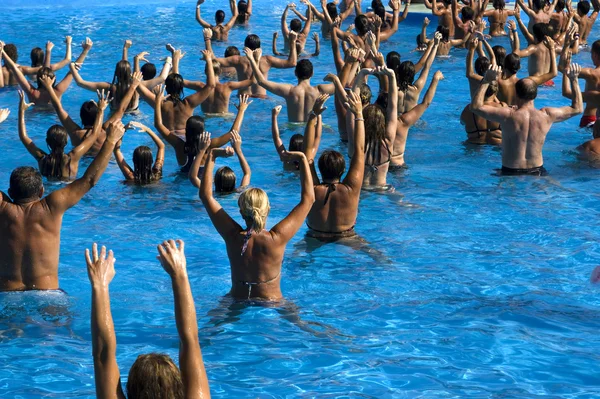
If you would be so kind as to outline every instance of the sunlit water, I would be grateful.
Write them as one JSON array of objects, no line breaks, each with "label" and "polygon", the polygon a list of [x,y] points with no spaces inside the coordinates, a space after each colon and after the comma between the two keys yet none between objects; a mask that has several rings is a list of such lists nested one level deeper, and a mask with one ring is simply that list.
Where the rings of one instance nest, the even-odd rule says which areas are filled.
[{"label": "sunlit water", "polygon": [[[89,326],[90,290],[82,251],[96,241],[116,250],[117,274],[111,286],[112,306],[118,341],[118,360],[124,381],[136,355],[158,350],[177,358],[178,350],[170,282],[155,258],[155,244],[167,238],[185,238],[189,273],[197,309],[201,343],[213,397],[241,398],[245,397],[484,398],[591,398],[600,396],[598,291],[587,280],[598,259],[598,169],[577,159],[575,147],[591,137],[588,131],[577,130],[578,119],[557,125],[550,131],[544,152],[548,178],[501,178],[492,174],[501,164],[498,148],[464,146],[465,133],[457,118],[469,97],[463,69],[465,50],[454,51],[449,59],[437,61],[432,70],[441,69],[445,76],[432,106],[410,134],[406,152],[409,169],[387,178],[397,191],[392,194],[363,193],[356,231],[369,243],[360,251],[338,244],[307,248],[303,228],[288,246],[282,272],[282,290],[288,302],[277,307],[234,305],[223,298],[230,286],[229,267],[224,244],[207,217],[194,189],[178,171],[173,151],[168,149],[163,181],[146,188],[127,186],[113,161],[98,186],[64,217],[59,280],[66,293],[13,293],[0,295],[0,398],[94,397],[94,385]],[[165,54],[164,44],[171,43],[187,52],[181,68],[186,79],[204,79],[198,58],[203,34],[194,19],[194,2],[167,4],[162,5],[53,7],[38,9],[11,9],[2,16],[0,40],[18,44],[21,63],[26,64],[30,48],[55,41],[54,61],[63,56],[62,36],[72,34],[76,44],[89,35],[95,44],[82,70],[84,79],[110,81],[125,38],[134,41],[130,56],[145,50],[155,62]],[[270,139],[270,108],[284,101],[274,98],[252,103],[243,126],[244,149],[253,170],[253,185],[267,189],[272,205],[270,226],[295,206],[300,192],[297,176],[283,171]],[[18,165],[36,165],[18,140],[16,89],[0,91],[0,107],[11,107],[11,118],[1,126],[0,186],[7,187],[10,171]],[[250,28],[234,28],[229,43],[240,46],[248,31],[261,34],[266,53],[284,7],[284,1],[258,1]],[[411,52],[422,17],[412,16],[382,51],[398,50],[405,59],[416,60],[418,55]],[[46,129],[58,121],[51,111],[28,110],[28,133],[43,147]],[[321,148],[346,149],[339,141],[331,100]],[[322,41],[322,55],[315,60],[314,84],[333,71],[329,41]],[[66,108],[78,122],[79,104],[95,96],[73,85],[64,99]],[[558,78],[556,89],[541,89],[537,105],[568,105],[560,96]],[[140,133],[127,132],[123,151],[129,160],[134,147],[152,142]],[[209,118],[208,130],[214,134],[226,133],[233,119]],[[152,110],[144,104],[139,115],[126,117],[152,125]],[[236,196],[218,198],[231,214],[237,217]],[[271,71],[271,80],[292,82],[293,71]],[[284,142],[300,128],[285,125],[285,109],[281,118]],[[202,11],[211,21],[216,6],[207,3]],[[589,52],[574,58],[589,67]],[[235,158],[218,163],[231,165],[240,176]],[[215,44],[215,52],[221,56],[227,44]],[[509,46],[507,39],[491,41]]]}]

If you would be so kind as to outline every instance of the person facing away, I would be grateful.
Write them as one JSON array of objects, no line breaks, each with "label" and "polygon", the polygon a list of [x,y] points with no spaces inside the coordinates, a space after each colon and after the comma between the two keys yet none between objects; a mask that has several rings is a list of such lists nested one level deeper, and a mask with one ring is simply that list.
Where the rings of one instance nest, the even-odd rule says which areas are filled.
[{"label": "person facing away", "polygon": [[310,60],[304,59],[299,61],[295,69],[295,74],[298,80],[298,85],[277,83],[267,80],[264,76],[259,67],[262,53],[260,49],[253,51],[245,47],[245,53],[249,61],[258,84],[274,94],[282,97],[286,100],[289,122],[304,122],[309,112],[319,95],[324,94],[333,94],[335,90],[334,84],[322,84],[315,86],[311,86],[310,80],[313,75],[313,66]]},{"label": "person facing away", "polygon": [[46,143],[51,153],[41,150],[27,134],[25,122],[25,111],[34,104],[25,103],[25,96],[23,92],[19,91],[20,98],[19,111],[19,136],[21,141],[29,153],[35,158],[38,164],[41,175],[50,179],[69,181],[75,179],[77,175],[80,159],[86,154],[96,141],[96,138],[102,126],[104,111],[108,105],[108,97],[103,97],[100,94],[99,108],[91,134],[78,145],[73,148],[70,152],[65,153],[65,148],[68,141],[68,135],[66,129],[60,125],[54,125],[49,128],[46,135]]},{"label": "person facing away", "polygon": [[92,253],[86,249],[85,253],[88,275],[91,285],[91,331],[96,397],[100,399],[148,399],[210,399],[210,390],[198,337],[198,327],[195,307],[188,276],[184,242],[180,240],[168,240],[158,246],[158,259],[170,278],[173,291],[176,325],[179,337],[179,368],[168,355],[157,353],[139,355],[129,371],[126,387],[127,397],[123,391],[116,355],[117,345],[114,324],[111,311],[109,286],[115,275],[115,260],[114,253],[102,247],[99,253],[97,243],[93,244]]},{"label": "person facing away", "polygon": [[132,121],[126,127],[126,129],[136,129],[149,135],[157,147],[156,161],[153,160],[152,151],[148,146],[139,146],[134,150],[133,157],[133,170],[125,160],[121,150],[122,139],[115,146],[114,152],[115,158],[118,165],[127,182],[132,182],[136,184],[143,185],[159,181],[162,177],[162,171],[164,162],[165,146],[159,137],[148,127],[138,122]]},{"label": "person facing away", "polygon": [[484,96],[491,82],[497,82],[501,69],[497,66],[492,66],[485,75],[480,88],[472,100],[471,106],[473,113],[484,118],[489,121],[499,123],[502,131],[502,175],[531,175],[540,176],[546,173],[543,164],[542,150],[547,135],[553,123],[563,121],[581,113],[583,110],[582,95],[577,81],[580,70],[579,64],[571,64],[568,74],[569,79],[572,83],[574,94],[571,106],[557,108],[547,107],[537,110],[533,102],[537,96],[537,86],[534,81],[528,78],[519,80],[516,84],[516,106],[504,108],[484,104]]},{"label": "person facing away", "polygon": [[233,28],[239,15],[235,0],[230,0],[230,6],[233,15],[229,21],[225,24],[225,12],[222,10],[217,10],[215,14],[215,19],[216,25],[211,24],[202,19],[200,10],[201,4],[203,4],[205,0],[198,0],[196,8],[196,21],[204,28],[212,29],[214,39],[218,41],[226,41],[228,38],[229,31]]},{"label": "person facing away", "polygon": [[81,178],[43,198],[44,188],[41,174],[32,167],[19,167],[11,173],[8,195],[0,192],[0,263],[0,291],[47,290],[55,290],[59,288],[58,273],[61,228],[64,213],[79,202],[90,189],[96,185],[107,166],[115,145],[125,133],[122,122],[112,122],[108,129],[108,136],[101,150]]},{"label": "person facing away", "polygon": [[484,17],[487,17],[490,25],[489,31],[491,36],[495,37],[508,35],[505,30],[505,25],[509,16],[514,16],[518,10],[506,10],[505,0],[493,0],[493,10],[486,10],[483,14]]},{"label": "person facing away", "polygon": [[238,199],[239,211],[247,227],[242,228],[221,206],[213,196],[213,171],[215,158],[225,153],[225,149],[211,149],[205,168],[200,190],[200,198],[214,226],[225,242],[230,263],[232,286],[230,294],[235,299],[248,299],[279,300],[283,298],[280,287],[282,263],[286,245],[301,227],[315,201],[314,187],[307,159],[302,152],[288,152],[281,149],[280,158],[284,161],[296,161],[300,164],[301,200],[288,215],[270,230],[265,230],[270,207],[267,194],[259,188],[251,188],[244,191]]},{"label": "person facing away", "polygon": [[313,177],[315,201],[307,218],[308,236],[325,241],[333,241],[346,237],[350,237],[356,234],[354,230],[358,213],[358,208],[365,167],[365,130],[363,114],[363,107],[360,96],[356,93],[349,91],[345,105],[354,118],[353,136],[354,152],[347,175],[342,179],[346,166],[343,154],[333,150],[325,150],[318,159],[318,167],[322,178],[320,182],[314,166],[314,161],[318,148],[321,134],[322,124],[318,122],[324,109],[323,104],[329,96],[326,95],[319,97],[310,115],[306,126],[304,151],[308,159]]}]

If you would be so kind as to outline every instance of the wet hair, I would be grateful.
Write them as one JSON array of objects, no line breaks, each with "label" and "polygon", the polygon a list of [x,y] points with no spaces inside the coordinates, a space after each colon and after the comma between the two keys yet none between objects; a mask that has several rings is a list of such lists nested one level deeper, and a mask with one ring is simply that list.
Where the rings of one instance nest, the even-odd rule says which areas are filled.
[{"label": "wet hair", "polygon": [[333,150],[325,150],[319,158],[318,163],[318,167],[321,174],[323,180],[337,180],[341,179],[346,167],[344,156],[340,152]]},{"label": "wet hair", "polygon": [[94,125],[98,112],[98,108],[97,104],[93,101],[87,101],[82,104],[80,111],[80,116],[82,123],[84,127],[89,127]]},{"label": "wet hair", "polygon": [[386,56],[386,67],[394,71],[396,76],[396,79],[398,79],[398,69],[401,63],[401,56],[398,52],[394,51],[390,51]]},{"label": "wet hair", "polygon": [[498,10],[502,10],[505,9],[506,3],[505,5],[505,0],[493,0],[493,5],[494,9]]},{"label": "wet hair", "polygon": [[44,87],[41,83],[41,79],[45,77],[50,77],[48,78],[53,79],[55,77],[55,73],[50,68],[46,67],[42,67],[38,70],[37,75],[37,80],[38,90],[39,90]]},{"label": "wet hair", "polygon": [[16,63],[18,59],[18,54],[17,47],[13,44],[6,44],[3,49],[5,54],[13,61]]},{"label": "wet hair", "polygon": [[503,46],[499,45],[492,46],[492,50],[495,56],[497,65],[503,66],[505,57],[506,57],[506,50]]},{"label": "wet hair", "polygon": [[134,178],[136,183],[145,184],[152,182],[154,180],[153,167],[154,162],[153,157],[152,151],[149,147],[145,146],[138,146],[134,151],[133,156],[134,172],[133,170]]},{"label": "wet hair", "polygon": [[31,66],[34,67],[39,67],[44,65],[44,52],[40,47],[36,47],[31,50],[30,56],[31,60]]},{"label": "wet hair", "polygon": [[377,5],[379,6],[373,7],[373,11],[382,21],[382,27],[387,26],[388,24],[386,18],[386,10],[384,6],[382,5]]},{"label": "wet hair", "polygon": [[248,9],[248,3],[244,0],[240,0],[237,5],[238,11],[238,16],[236,20],[237,23],[245,23],[246,21],[246,16]]},{"label": "wet hair", "polygon": [[251,50],[255,50],[261,47],[261,42],[259,36],[255,35],[256,34],[251,34],[246,37],[244,44],[244,46],[249,48]]},{"label": "wet hair", "polygon": [[566,5],[566,4],[565,0],[558,0],[555,7],[555,11],[557,12],[561,12],[565,9]]},{"label": "wet hair", "polygon": [[265,228],[267,218],[270,210],[270,206],[267,194],[263,190],[256,188],[249,188],[242,193],[238,199],[238,205],[240,209],[240,212],[247,224],[247,228],[259,232]]},{"label": "wet hair", "polygon": [[363,109],[363,113],[365,128],[365,154],[370,154],[373,162],[378,162],[381,156],[380,151],[381,146],[385,139],[386,123],[385,112],[378,104],[371,104]]},{"label": "wet hair", "polygon": [[511,76],[517,73],[520,69],[520,56],[514,53],[511,53],[506,56],[503,63],[503,69],[508,72]]},{"label": "wet hair", "polygon": [[[125,60],[120,60],[116,65],[113,79],[112,84],[115,88],[114,100],[115,104],[120,104],[123,98],[124,98],[132,83],[131,67],[129,62]],[[135,99],[133,97],[130,103],[127,108],[131,108]]]},{"label": "wet hair", "polygon": [[359,93],[362,105],[364,106],[369,105],[372,97],[372,92],[369,86],[365,83],[360,83],[359,88],[360,92]]},{"label": "wet hair", "polygon": [[294,31],[298,33],[302,30],[302,23],[298,18],[294,18],[290,23],[290,30]]},{"label": "wet hair", "polygon": [[591,48],[591,53],[593,54],[597,54],[595,55],[600,56],[600,40],[595,40],[597,41],[594,41]]},{"label": "wet hair", "polygon": [[549,24],[543,23],[537,23],[533,25],[532,29],[532,33],[537,42],[541,43],[543,41],[546,36],[551,36],[551,33],[549,28]]},{"label": "wet hair", "polygon": [[169,356],[161,354],[152,353],[138,356],[130,370],[126,387],[128,399],[144,399],[148,398],[159,399],[184,399],[184,388],[180,371],[173,361]]},{"label": "wet hair", "polygon": [[486,57],[478,57],[476,61],[475,62],[475,70],[479,75],[483,76],[489,68],[490,64],[490,60]]},{"label": "wet hair", "polygon": [[219,168],[216,172],[214,177],[215,191],[218,193],[230,193],[235,191],[236,180],[236,176],[233,170],[227,166],[224,166]]},{"label": "wet hair", "polygon": [[497,81],[492,81],[494,82],[491,82],[486,90],[485,95],[485,97],[486,99],[493,96],[497,94],[498,90],[498,85]]},{"label": "wet hair", "polygon": [[335,19],[338,15],[338,13],[337,6],[332,2],[328,3],[327,2],[326,8],[332,20],[336,20]]},{"label": "wet hair", "polygon": [[383,4],[382,0],[372,0],[371,4],[371,8],[374,8],[379,6],[383,6]]},{"label": "wet hair", "polygon": [[147,63],[142,66],[140,70],[145,81],[150,80],[156,77],[157,72],[155,64],[151,63]]},{"label": "wet hair", "polygon": [[359,36],[363,36],[370,31],[370,24],[368,18],[363,14],[360,15],[356,16],[354,21],[355,27],[356,30]]},{"label": "wet hair", "polygon": [[[582,1],[579,1],[577,5],[577,11],[582,15],[586,15],[589,13],[590,9],[590,2],[586,0]],[[6,52],[6,48],[5,46],[5,50]]]},{"label": "wet hair", "polygon": [[[217,60],[213,61],[212,70],[213,68],[213,73],[217,76],[221,75],[222,71],[221,65]],[[208,68],[207,70],[208,64],[206,64],[205,67],[205,74],[208,75]]]},{"label": "wet hair", "polygon": [[448,27],[439,25],[436,30],[436,31],[440,33],[442,36],[442,37],[441,41],[446,42],[450,41],[449,40],[449,37],[450,31]]},{"label": "wet hair", "polygon": [[224,57],[228,57],[236,55],[240,55],[240,52],[238,48],[234,46],[230,46],[226,48],[224,55]]},{"label": "wet hair", "polygon": [[537,86],[534,81],[528,78],[524,78],[519,80],[515,85],[516,93],[517,97],[522,100],[529,101],[534,100],[537,96]]},{"label": "wet hair", "polygon": [[19,167],[13,170],[10,177],[10,183],[9,194],[13,201],[16,201],[35,198],[39,196],[43,188],[43,183],[41,174],[35,168],[26,166],[27,167]]},{"label": "wet hair", "polygon": [[217,10],[215,14],[215,20],[217,24],[220,24],[224,22],[226,16],[224,11],[222,10]]},{"label": "wet hair", "polygon": [[290,139],[288,149],[290,151],[298,151],[302,152],[303,150],[304,142],[304,138],[302,134],[294,134]]},{"label": "wet hair", "polygon": [[166,93],[170,95],[167,101],[171,101],[175,104],[178,104],[183,100],[184,96],[184,81],[182,75],[172,73],[166,78],[165,83],[165,87]]},{"label": "wet hair", "polygon": [[200,144],[200,135],[204,132],[205,126],[205,122],[203,117],[199,116],[193,116],[188,119],[186,123],[185,134],[186,139],[185,142],[184,150],[188,157],[194,157],[198,153],[198,149]]},{"label": "wet hair", "polygon": [[295,73],[297,77],[299,80],[303,80],[310,79],[313,75],[313,66],[311,61],[306,59],[305,59],[298,61],[298,62],[295,69]]},{"label": "wet hair", "polygon": [[66,129],[60,125],[53,125],[48,130],[46,136],[46,142],[50,152],[49,154],[43,157],[40,163],[40,171],[43,176],[53,178],[59,179],[63,177],[64,155],[64,150],[68,141],[68,135]]},{"label": "wet hair", "polygon": [[405,61],[400,64],[398,69],[397,78],[397,84],[399,89],[403,91],[407,90],[409,86],[413,84],[415,75],[415,67],[412,61]]},{"label": "wet hair", "polygon": [[468,6],[466,6],[461,9],[461,18],[463,22],[472,21],[475,15],[475,11],[470,7]]},{"label": "wet hair", "polygon": [[379,105],[383,110],[387,109],[388,103],[388,93],[382,92],[380,92],[375,102],[375,104]]},{"label": "wet hair", "polygon": [[546,2],[544,1],[546,0],[533,0],[532,4],[534,12],[535,11],[537,11],[543,9]]}]

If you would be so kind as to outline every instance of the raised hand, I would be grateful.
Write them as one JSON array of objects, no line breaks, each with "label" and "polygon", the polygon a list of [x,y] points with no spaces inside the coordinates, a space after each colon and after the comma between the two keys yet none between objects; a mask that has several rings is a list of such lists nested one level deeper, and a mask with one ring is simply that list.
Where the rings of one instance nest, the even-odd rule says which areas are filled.
[{"label": "raised hand", "polygon": [[335,82],[335,79],[336,75],[332,73],[328,73],[323,80],[327,82],[331,82],[331,83]]},{"label": "raised hand", "polygon": [[373,20],[373,24],[376,29],[380,29],[383,24],[383,22],[380,17],[376,15]]},{"label": "raised hand", "polygon": [[373,58],[376,65],[377,66],[381,67],[385,66],[385,59],[382,53],[380,52],[375,53],[371,52],[371,54]]},{"label": "raised hand", "polygon": [[433,77],[434,80],[440,81],[444,79],[444,76],[440,70],[436,71]]},{"label": "raised hand", "polygon": [[148,127],[143,124],[139,122],[134,121],[130,121],[125,127],[126,130],[136,130],[140,132],[146,132],[150,129]]},{"label": "raised hand", "polygon": [[106,247],[102,246],[100,253],[98,255],[98,245],[94,242],[92,249],[92,256],[91,258],[89,249],[85,249],[85,256],[87,265],[88,277],[93,287],[102,288],[107,288],[115,275],[114,264],[116,260],[112,250],[108,251],[108,258]]},{"label": "raised hand", "polygon": [[70,36],[66,36],[65,39],[65,44],[68,46],[70,46],[72,42],[72,37]]},{"label": "raised hand", "polygon": [[434,35],[433,45],[434,44],[436,47],[440,43],[442,38],[442,34],[440,32],[436,32]]},{"label": "raised hand", "polygon": [[277,116],[279,115],[282,109],[282,106],[280,105],[276,106],[272,109],[272,115]]},{"label": "raised hand", "polygon": [[242,138],[236,130],[231,130],[231,137],[230,141],[231,145],[236,152],[242,151],[241,150]]},{"label": "raised hand", "polygon": [[4,122],[8,117],[10,113],[10,110],[8,109],[0,109],[0,123]]},{"label": "raised hand", "polygon": [[[202,53],[202,55],[201,59],[205,61],[209,61],[207,60],[212,59],[212,52],[208,50],[202,50],[201,55]],[[182,56],[183,58],[183,55]]]},{"label": "raised hand", "polygon": [[248,58],[252,60],[253,58],[253,52],[250,48],[246,47],[244,48],[244,52],[247,57]]},{"label": "raised hand", "polygon": [[249,95],[244,94],[239,96],[239,105],[234,105],[238,111],[245,111],[253,101],[254,100],[248,100],[250,99]]},{"label": "raised hand", "polygon": [[54,48],[54,44],[50,41],[47,41],[46,46],[46,51],[50,51]]},{"label": "raised hand", "polygon": [[210,147],[211,141],[211,133],[204,131],[206,132],[201,133],[199,141],[199,152],[204,151],[205,151]]},{"label": "raised hand", "polygon": [[159,255],[157,257],[163,268],[172,279],[183,276],[184,277],[188,276],[186,268],[187,264],[184,249],[184,242],[181,240],[173,241],[175,240],[170,240],[164,242],[157,247]]},{"label": "raised hand", "polygon": [[578,78],[581,71],[581,67],[579,64],[573,63],[574,64],[570,64],[570,66],[565,71],[568,77],[572,82],[576,82]]},{"label": "raised hand", "polygon": [[514,20],[510,20],[509,22],[508,20],[508,27],[511,31],[515,31],[517,29],[516,24]]},{"label": "raised hand", "polygon": [[149,62],[146,58],[146,56],[150,55],[150,53],[145,51],[136,55],[135,58],[137,58],[137,59],[145,62]]},{"label": "raised hand", "polygon": [[163,101],[165,96],[164,95],[165,85],[163,84],[161,84],[154,89],[154,93],[156,97],[155,96],[155,101],[160,102],[162,102]]},{"label": "raised hand", "polygon": [[46,75],[39,79],[39,80],[42,86],[47,90],[49,90],[53,87],[56,80],[56,77],[52,77],[51,79],[48,75]]},{"label": "raised hand", "polygon": [[129,49],[132,45],[132,41],[128,39],[124,41],[124,47],[125,49]]},{"label": "raised hand", "polygon": [[546,35],[543,41],[544,46],[550,50],[550,51],[554,51],[555,49],[556,44],[554,40],[551,37],[547,36]]},{"label": "raised hand", "polygon": [[92,48],[93,44],[92,40],[88,37],[87,36],[84,42],[82,42],[82,46],[83,50],[89,50]]},{"label": "raised hand", "polygon": [[497,81],[498,77],[501,73],[501,67],[497,65],[490,65],[489,69],[486,72],[485,77],[484,75],[484,80],[486,83],[490,83],[496,81]]},{"label": "raised hand", "polygon": [[172,55],[175,51],[175,50],[174,46],[171,45],[173,44],[167,43],[165,47],[167,51],[169,51]]},{"label": "raised hand", "polygon": [[234,151],[232,147],[228,147],[224,148],[212,148],[211,153],[214,158],[221,157],[230,157],[234,155]]},{"label": "raised hand", "polygon": [[132,75],[132,85],[136,86],[137,87],[142,82],[143,76],[141,72],[134,72]]},{"label": "raised hand", "polygon": [[328,107],[324,107],[325,102],[329,99],[330,95],[328,94],[321,94],[317,99],[315,102],[312,110],[317,116],[322,114],[327,108]]},{"label": "raised hand", "polygon": [[346,100],[344,103],[344,107],[351,112],[356,116],[362,114],[362,109],[363,109],[361,100],[359,95],[358,95],[352,91],[347,91],[346,94]]},{"label": "raised hand", "polygon": [[212,39],[213,33],[212,29],[208,28],[204,28],[203,31],[203,36],[205,41],[208,40]]},{"label": "raised hand", "polygon": [[478,47],[479,43],[479,39],[476,38],[470,41],[469,42],[468,47],[470,50],[474,50]]},{"label": "raised hand", "polygon": [[121,140],[124,135],[125,131],[125,128],[121,120],[117,120],[110,123],[107,130],[107,140],[108,140],[112,143],[116,143]]},{"label": "raised hand", "polygon": [[423,23],[423,24],[426,28],[430,23],[430,22],[429,18],[425,17]]},{"label": "raised hand", "polygon": [[22,90],[18,90],[18,92],[20,99],[19,109],[24,111],[34,105],[34,103],[27,103],[25,100],[25,94]]},{"label": "raised hand", "polygon": [[99,100],[97,105],[100,110],[104,111],[112,101],[112,98],[108,97],[110,96],[110,90],[105,93],[105,89],[101,90],[103,91],[97,90],[98,100]]}]

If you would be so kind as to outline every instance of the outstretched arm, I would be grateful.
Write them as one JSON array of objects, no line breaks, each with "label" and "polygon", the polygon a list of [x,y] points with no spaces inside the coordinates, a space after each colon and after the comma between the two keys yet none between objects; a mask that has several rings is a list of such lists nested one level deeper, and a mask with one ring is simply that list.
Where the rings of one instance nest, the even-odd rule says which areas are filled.
[{"label": "outstretched arm", "polygon": [[202,51],[204,61],[206,61],[207,79],[206,85],[200,90],[186,98],[186,102],[193,108],[195,108],[205,101],[209,97],[211,93],[216,87],[216,80],[213,67],[213,60],[212,55],[206,50]]},{"label": "outstretched arm", "polygon": [[70,70],[73,78],[78,86],[84,89],[91,91],[106,90],[110,90],[112,85],[107,82],[93,82],[87,81],[82,78],[79,73],[78,68],[76,63],[70,63]]},{"label": "outstretched arm", "polygon": [[485,93],[490,83],[496,81],[501,72],[501,67],[492,64],[484,77],[476,94],[472,97],[471,108],[472,112],[492,122],[503,123],[513,114],[513,107],[496,107],[489,105],[485,105],[484,101],[485,97]]},{"label": "outstretched arm", "polygon": [[48,62],[49,66],[53,71],[57,71],[67,66],[71,62],[72,56],[72,37],[70,36],[66,36],[65,41],[66,46],[66,50],[64,59],[57,63],[53,64],[50,63],[50,57],[48,54]]},{"label": "outstretched arm", "polygon": [[204,28],[212,28],[212,25],[204,20],[203,18],[202,20],[201,14],[200,7],[204,0],[198,0],[196,8],[196,19],[199,24]]},{"label": "outstretched arm", "polygon": [[6,66],[10,70],[17,81],[22,90],[27,94],[28,98],[32,98],[31,97],[35,91],[29,83],[27,79],[17,66],[7,54],[4,51],[2,54]]},{"label": "outstretched arm", "polygon": [[571,83],[572,89],[572,102],[571,106],[555,108],[551,107],[544,108],[541,110],[546,112],[553,122],[561,122],[570,118],[583,112],[583,102],[582,95],[578,81],[578,78],[581,67],[577,64],[572,64],[566,72],[567,76]]},{"label": "outstretched arm", "polygon": [[71,150],[70,154],[73,161],[77,161],[81,159],[90,149],[96,141],[99,133],[102,128],[105,110],[110,102],[109,98],[110,94],[106,92],[106,96],[99,95],[98,109],[95,121],[93,126],[92,131],[78,146]]},{"label": "outstretched arm", "polygon": [[118,166],[124,177],[128,181],[134,181],[135,179],[134,171],[126,161],[121,151],[122,140],[115,145],[114,152],[115,159]]},{"label": "outstretched arm", "polygon": [[[527,27],[524,23],[520,17],[520,14],[515,14],[515,18],[519,26],[519,28],[521,32],[526,39],[529,45],[535,43],[535,39],[531,33],[529,31]],[[515,31],[515,36],[518,40],[518,36]]]},{"label": "outstretched arm", "polygon": [[129,49],[132,45],[132,41],[130,40],[125,40],[122,51],[122,60],[128,61],[128,51]]},{"label": "outstretched arm", "polygon": [[199,189],[201,186],[201,179],[199,175],[203,160],[207,150],[209,149],[211,141],[211,134],[207,132],[203,132],[200,136],[200,142],[197,154],[188,173],[188,177],[193,186]]},{"label": "outstretched arm", "polygon": [[184,251],[184,244],[182,240],[175,241],[169,240],[158,246],[159,260],[163,268],[169,275],[171,279],[175,306],[175,318],[180,341],[179,360],[185,398],[205,398],[210,399],[210,390],[205,368],[202,357],[198,336],[198,325],[195,307],[186,267],[186,259]]},{"label": "outstretched arm", "polygon": [[272,109],[272,137],[275,148],[278,154],[281,158],[286,151],[285,146],[282,141],[280,137],[278,122],[278,116],[281,111],[282,106],[278,105]]},{"label": "outstretched arm", "polygon": [[170,130],[165,127],[162,121],[162,105],[164,97],[164,86],[160,86],[156,96],[154,112],[154,119],[155,127],[163,138],[175,149],[177,161],[179,165],[185,165],[188,156],[185,153],[185,142],[176,135],[170,132]]},{"label": "outstretched arm", "polygon": [[287,14],[291,4],[287,4],[285,8],[281,18],[281,28],[284,38],[287,38],[289,34],[289,29],[287,25]]},{"label": "outstretched arm", "polygon": [[[296,66],[297,62],[297,48],[294,44],[297,38],[297,34],[293,31],[289,33],[290,47],[290,53],[288,59],[280,59],[275,57],[269,56],[264,57],[271,67],[281,69],[292,68]],[[260,52],[260,49],[255,50]]]},{"label": "outstretched arm", "polygon": [[232,17],[225,26],[225,29],[227,32],[232,29],[236,22],[238,15],[239,15],[236,2],[235,0],[230,0],[230,5],[232,12]]},{"label": "outstretched arm", "polygon": [[61,123],[65,128],[69,134],[73,134],[76,131],[81,129],[80,126],[75,123],[69,115],[64,109],[61,102],[60,98],[56,94],[53,85],[55,81],[55,78],[51,79],[47,76],[46,76],[40,80],[43,86],[47,91],[49,93],[51,102],[54,108]]},{"label": "outstretched arm", "polygon": [[25,110],[34,104],[29,104],[25,102],[25,94],[21,91],[19,91],[20,100],[19,109],[19,137],[21,141],[30,154],[38,161],[44,157],[46,153],[39,149],[35,144],[28,136],[26,131],[25,118]]},{"label": "outstretched arm", "polygon": [[397,32],[398,29],[400,8],[400,0],[390,0],[390,6],[393,10],[393,16],[392,21],[391,28],[379,33],[379,40],[384,41],[389,39],[393,34]]},{"label": "outstretched arm", "polygon": [[109,285],[115,274],[114,265],[115,259],[112,251],[107,252],[104,246],[98,254],[98,246],[94,243],[91,257],[89,250],[85,251],[88,274],[92,288],[91,329],[96,391],[97,398],[104,399],[125,399],[121,384],[119,367],[116,358],[116,339],[110,303]]},{"label": "outstretched arm", "polygon": [[417,88],[418,92],[420,93],[424,87],[427,80],[430,69],[434,61],[438,51],[441,34],[436,33],[434,39],[434,44],[431,52],[426,62],[424,67],[419,76],[419,77],[414,84]]},{"label": "outstretched arm", "polygon": [[240,187],[245,187],[250,185],[251,177],[251,170],[249,165],[244,155],[241,147],[242,141],[241,137],[237,131],[232,130],[232,137],[230,141],[235,153],[237,156],[243,173],[243,177],[241,182]]},{"label": "outstretched arm", "polygon": [[434,76],[426,93],[421,103],[417,105],[407,112],[401,115],[401,122],[408,126],[412,126],[419,120],[426,110],[431,104],[435,95],[439,81],[443,79],[443,74],[438,70],[434,75]]},{"label": "outstretched arm", "polygon": [[[245,53],[249,61],[255,77],[258,84],[270,92],[276,95],[283,97],[287,96],[293,87],[291,84],[283,84],[270,81],[265,78],[259,67],[261,52],[260,48],[254,51],[254,52],[248,48],[245,48]],[[259,60],[255,60],[255,54],[258,54]]]},{"label": "outstretched arm", "polygon": [[362,112],[362,105],[360,97],[350,90],[347,95],[347,99],[344,105],[354,116],[354,129],[353,133],[354,139],[354,150],[349,169],[343,183],[353,190],[360,190],[362,186],[364,176],[365,160],[364,150],[365,144],[365,131],[364,120]]}]

